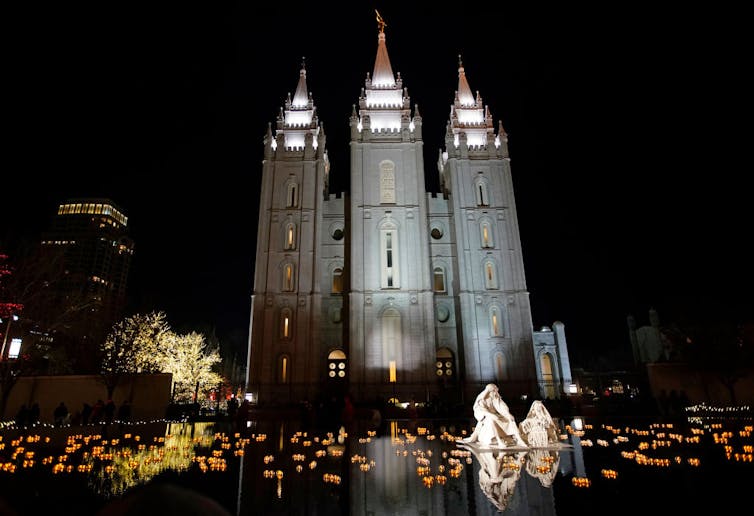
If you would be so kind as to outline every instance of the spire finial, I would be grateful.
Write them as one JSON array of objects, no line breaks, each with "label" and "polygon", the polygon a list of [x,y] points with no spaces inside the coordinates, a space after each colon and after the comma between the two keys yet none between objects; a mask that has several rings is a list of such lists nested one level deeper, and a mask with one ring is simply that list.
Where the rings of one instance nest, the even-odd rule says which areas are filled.
[{"label": "spire finial", "polygon": [[301,67],[302,72],[305,72],[306,69],[305,56],[302,56]]},{"label": "spire finial", "polygon": [[459,68],[461,68],[463,67],[462,56],[459,52],[458,59]]},{"label": "spire finial", "polygon": [[377,9],[375,9],[377,23],[378,25],[378,29],[380,33],[384,33],[384,29],[387,25]]}]

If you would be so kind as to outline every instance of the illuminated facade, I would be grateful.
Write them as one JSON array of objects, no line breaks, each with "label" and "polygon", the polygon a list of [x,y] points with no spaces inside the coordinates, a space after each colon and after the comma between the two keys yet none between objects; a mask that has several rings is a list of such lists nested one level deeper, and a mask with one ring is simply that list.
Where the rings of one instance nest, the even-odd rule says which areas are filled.
[{"label": "illuminated facade", "polygon": [[75,340],[76,369],[80,372],[87,372],[95,367],[95,350],[111,326],[122,314],[126,300],[127,282],[134,245],[127,232],[128,217],[108,199],[73,199],[60,204],[51,224],[51,228],[42,238],[42,248],[50,261],[59,261],[64,269],[64,280],[58,284],[56,295],[60,304],[76,314],[70,324],[66,324],[68,336]]},{"label": "illuminated facade", "polygon": [[442,193],[426,193],[421,116],[408,97],[400,75],[392,72],[384,31],[381,26],[373,73],[368,75],[350,119],[351,141],[350,193],[329,195],[329,166],[324,136],[302,68],[294,97],[286,99],[274,132],[270,126],[265,137],[254,290],[252,305],[247,390],[261,402],[294,401],[346,390],[358,400],[394,397],[421,400],[432,395],[452,397],[452,393],[475,396],[483,385],[494,380],[508,396],[560,394],[571,381],[566,347],[535,348],[516,213],[506,135],[501,126],[495,130],[488,108],[471,92],[463,66],[459,66],[459,84],[438,165]]}]

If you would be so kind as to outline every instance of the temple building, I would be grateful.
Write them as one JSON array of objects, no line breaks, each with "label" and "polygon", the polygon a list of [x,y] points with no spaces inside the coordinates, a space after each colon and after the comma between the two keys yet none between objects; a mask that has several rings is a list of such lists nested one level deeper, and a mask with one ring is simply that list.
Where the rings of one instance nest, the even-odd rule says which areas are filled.
[{"label": "temple building", "polygon": [[473,94],[464,67],[459,60],[457,92],[447,92],[451,104],[444,149],[439,150],[437,164],[441,193],[426,192],[421,115],[408,96],[401,76],[392,71],[384,27],[380,23],[373,72],[368,74],[350,118],[350,192],[329,193],[329,166],[325,134],[302,66],[294,96],[287,98],[276,123],[265,135],[254,285],[251,313],[247,390],[253,401],[274,403],[312,399],[323,394],[348,392],[356,401],[389,398],[422,400],[437,396],[471,400],[487,382],[497,382],[504,396],[556,397],[569,390],[571,375],[562,322],[553,335],[535,338],[525,276],[506,135],[501,123],[495,124],[479,93]]}]

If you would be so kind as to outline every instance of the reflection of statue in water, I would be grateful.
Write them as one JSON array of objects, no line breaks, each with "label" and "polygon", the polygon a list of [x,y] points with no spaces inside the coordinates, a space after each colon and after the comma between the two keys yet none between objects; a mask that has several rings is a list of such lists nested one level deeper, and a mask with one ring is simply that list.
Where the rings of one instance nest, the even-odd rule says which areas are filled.
[{"label": "reflection of statue in water", "polygon": [[461,440],[466,443],[478,443],[484,446],[489,446],[495,444],[500,447],[513,446],[519,446],[526,447],[526,443],[521,437],[514,418],[499,393],[496,385],[489,383],[477,397],[473,405],[473,410],[477,423],[473,432],[468,438]]},{"label": "reflection of statue in water", "polygon": [[529,447],[545,447],[559,444],[559,435],[558,428],[543,403],[536,399],[532,404],[525,420],[519,424],[520,434]]},{"label": "reflection of statue in water", "polygon": [[528,452],[526,459],[526,470],[531,476],[537,478],[543,487],[551,487],[553,481],[557,473],[559,462],[559,451],[555,450],[533,449]]},{"label": "reflection of statue in water", "polygon": [[482,451],[469,447],[480,464],[479,477],[479,485],[481,490],[500,512],[504,511],[509,504],[515,491],[516,484],[521,474],[522,463],[526,452],[522,451],[515,452],[495,451]]}]

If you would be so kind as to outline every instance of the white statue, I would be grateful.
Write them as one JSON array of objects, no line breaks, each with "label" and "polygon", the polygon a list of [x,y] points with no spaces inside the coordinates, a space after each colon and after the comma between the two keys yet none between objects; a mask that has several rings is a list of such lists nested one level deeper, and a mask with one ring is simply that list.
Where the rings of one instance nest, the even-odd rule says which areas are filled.
[{"label": "white statue", "polygon": [[525,420],[520,423],[519,428],[520,434],[529,447],[546,447],[559,444],[559,435],[558,428],[543,403],[536,399],[532,404]]},{"label": "white statue", "polygon": [[473,405],[473,411],[477,424],[472,434],[461,442],[470,443],[478,443],[483,446],[496,445],[501,448],[511,446],[527,447],[526,443],[521,437],[514,418],[499,393],[496,385],[489,383],[477,397]]}]

